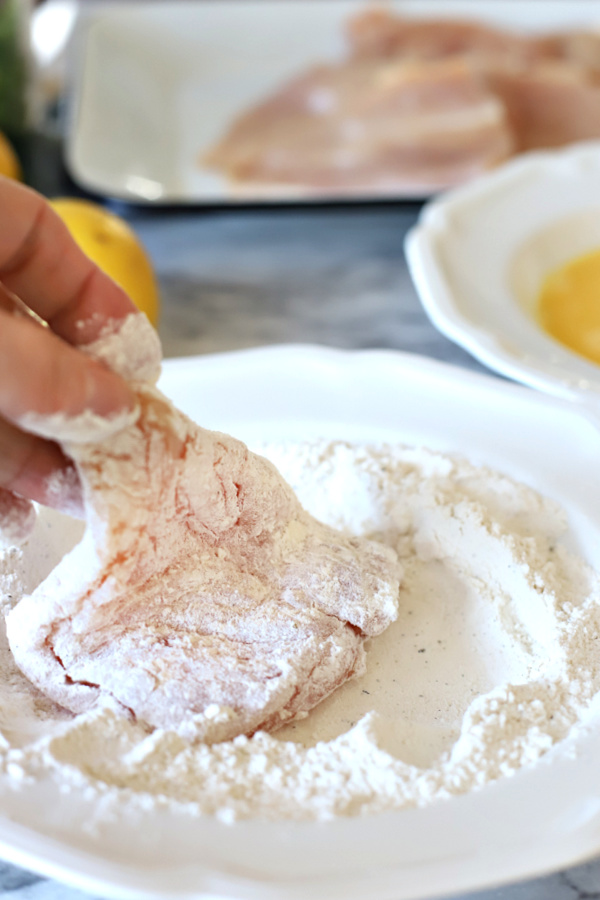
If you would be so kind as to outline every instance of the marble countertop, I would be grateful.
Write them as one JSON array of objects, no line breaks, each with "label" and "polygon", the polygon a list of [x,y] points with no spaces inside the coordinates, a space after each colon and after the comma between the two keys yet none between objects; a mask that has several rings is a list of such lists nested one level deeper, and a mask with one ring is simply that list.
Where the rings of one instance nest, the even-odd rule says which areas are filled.
[{"label": "marble countertop", "polygon": [[[418,203],[369,206],[243,210],[153,210],[116,208],[130,219],[150,253],[160,280],[163,307],[160,331],[166,356],[202,354],[279,343],[313,343],[345,348],[391,348],[420,354],[484,372],[484,368],[432,328],[420,305],[403,259],[403,239],[419,213]],[[600,898],[600,859],[562,872],[522,883],[468,895],[474,900],[571,900]],[[89,896],[6,863],[0,863],[0,896],[18,900],[73,900]],[[34,172],[33,183],[47,194],[64,193],[71,188],[46,167]]]}]

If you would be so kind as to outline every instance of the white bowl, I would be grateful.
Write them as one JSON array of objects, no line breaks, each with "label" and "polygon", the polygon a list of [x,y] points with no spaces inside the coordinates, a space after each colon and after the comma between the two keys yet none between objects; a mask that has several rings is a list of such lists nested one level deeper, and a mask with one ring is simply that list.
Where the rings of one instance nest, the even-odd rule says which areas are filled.
[{"label": "white bowl", "polygon": [[422,302],[434,326],[481,361],[504,375],[539,389],[583,404],[587,409],[600,411],[600,367],[567,349],[543,331],[535,319],[535,304],[544,277],[548,271],[587,251],[600,248],[600,141],[578,144],[562,150],[531,153],[505,165],[465,187],[450,192],[424,208],[417,226],[408,234],[405,247],[409,268]]}]

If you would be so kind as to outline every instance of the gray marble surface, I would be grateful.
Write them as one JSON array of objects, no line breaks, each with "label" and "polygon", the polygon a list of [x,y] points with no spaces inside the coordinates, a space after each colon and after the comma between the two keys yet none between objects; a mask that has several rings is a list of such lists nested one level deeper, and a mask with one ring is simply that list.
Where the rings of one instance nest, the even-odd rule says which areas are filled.
[{"label": "gray marble surface", "polygon": [[136,215],[132,218],[159,269],[164,303],[161,330],[166,356],[220,351],[275,343],[306,342],[346,348],[395,348],[423,354],[473,368],[481,368],[468,354],[439,335],[426,318],[413,287],[403,257],[403,242],[407,229],[415,222],[420,206],[415,205],[308,209],[275,209],[259,211],[198,213],[172,213],[168,217]]},{"label": "gray marble surface", "polygon": [[[421,354],[483,371],[466,353],[438,334],[427,320],[410,281],[402,253],[404,235],[419,214],[417,204],[359,208],[279,209],[256,211],[158,211],[126,211],[151,254],[160,279],[163,304],[161,331],[166,356],[173,356],[231,350],[274,343],[308,342],[347,348],[392,348]],[[475,900],[571,900],[600,898],[600,859],[560,873],[470,895]],[[0,865],[0,895],[20,900],[74,900],[83,894],[5,863]]]}]

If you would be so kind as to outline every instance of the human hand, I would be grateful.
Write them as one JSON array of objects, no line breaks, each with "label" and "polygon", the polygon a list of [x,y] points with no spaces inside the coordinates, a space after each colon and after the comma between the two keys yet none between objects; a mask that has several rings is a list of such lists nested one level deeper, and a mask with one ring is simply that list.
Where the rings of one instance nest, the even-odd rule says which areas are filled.
[{"label": "human hand", "polygon": [[[81,509],[80,487],[76,473],[58,445],[35,434],[35,419],[58,414],[70,419],[88,411],[102,417],[112,417],[135,408],[135,395],[124,380],[76,348],[96,340],[105,328],[137,312],[127,295],[80,250],[60,218],[39,194],[14,181],[0,177],[0,514],[11,498],[8,491],[72,513]],[[23,311],[22,304],[40,317],[43,323]]]}]

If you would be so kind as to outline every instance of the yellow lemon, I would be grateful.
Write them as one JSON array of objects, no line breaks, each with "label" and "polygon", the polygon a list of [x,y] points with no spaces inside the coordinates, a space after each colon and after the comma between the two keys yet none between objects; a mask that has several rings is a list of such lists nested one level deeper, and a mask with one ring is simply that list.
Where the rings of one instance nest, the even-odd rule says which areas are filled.
[{"label": "yellow lemon", "polygon": [[51,201],[51,205],[65,223],[80,248],[105,272],[122,287],[139,309],[147,315],[152,324],[157,326],[160,304],[157,282],[151,263],[146,252],[132,228],[121,218],[98,204],[75,198],[58,198]]},{"label": "yellow lemon", "polygon": [[22,177],[22,173],[20,163],[16,153],[12,145],[3,133],[0,131],[0,174],[9,178],[20,180]]}]

